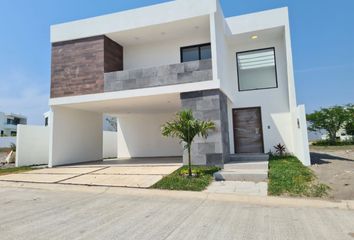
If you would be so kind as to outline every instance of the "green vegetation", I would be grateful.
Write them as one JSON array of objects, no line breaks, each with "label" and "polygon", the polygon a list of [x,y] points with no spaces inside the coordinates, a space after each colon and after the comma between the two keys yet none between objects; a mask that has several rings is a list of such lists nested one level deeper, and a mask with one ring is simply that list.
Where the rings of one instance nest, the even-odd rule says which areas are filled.
[{"label": "green vegetation", "polygon": [[269,195],[273,195],[280,196],[278,195],[295,196],[318,197],[326,196],[329,189],[328,185],[318,183],[315,175],[312,170],[303,165],[296,157],[292,156],[271,156],[269,162],[269,178],[268,191]]},{"label": "green vegetation", "polygon": [[352,140],[338,141],[340,140],[333,141],[335,142],[328,140],[319,140],[315,142],[312,143],[313,146],[341,146],[350,145],[354,145],[354,138],[350,139]]},{"label": "green vegetation", "polygon": [[318,146],[310,145],[310,150],[315,150],[328,152],[341,151],[354,151],[354,145],[350,145],[334,146]]},{"label": "green vegetation", "polygon": [[154,184],[151,188],[160,189],[176,190],[197,191],[201,191],[205,189],[211,182],[213,178],[213,174],[221,169],[217,167],[199,166],[193,166],[192,171],[192,177],[188,176],[188,166],[184,166],[171,173],[170,175],[166,176],[158,182]]},{"label": "green vegetation", "polygon": [[328,135],[328,143],[331,143],[331,145],[335,145],[338,143],[336,135],[338,131],[342,129],[346,129],[348,135],[353,132],[354,112],[354,104],[348,104],[344,106],[335,106],[327,108],[322,108],[319,110],[307,115],[306,117],[310,124],[308,128],[311,131],[323,130],[323,129],[327,131]]},{"label": "green vegetation", "polygon": [[200,136],[206,139],[208,136],[208,132],[215,129],[215,124],[211,121],[204,121],[195,119],[191,110],[183,110],[176,114],[176,119],[166,123],[162,127],[162,135],[168,137],[175,137],[179,139],[183,143],[184,147],[188,152],[188,173],[190,177],[192,177],[191,158],[191,148],[193,140],[196,136]]},{"label": "green vegetation", "polygon": [[10,168],[0,168],[0,175],[4,175],[8,174],[19,173],[29,171],[33,169],[30,167],[12,167]]}]

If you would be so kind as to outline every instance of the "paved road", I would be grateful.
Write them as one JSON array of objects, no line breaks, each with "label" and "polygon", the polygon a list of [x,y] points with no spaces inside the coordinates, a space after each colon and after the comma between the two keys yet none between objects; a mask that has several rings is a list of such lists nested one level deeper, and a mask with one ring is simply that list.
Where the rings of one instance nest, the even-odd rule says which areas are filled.
[{"label": "paved road", "polygon": [[205,193],[187,195],[183,194],[178,197],[167,194],[144,194],[151,190],[145,190],[133,189],[138,194],[128,194],[124,191],[112,191],[108,188],[96,191],[91,191],[92,187],[86,187],[87,191],[66,190],[72,186],[60,186],[60,190],[53,187],[41,188],[36,185],[31,188],[8,186],[2,184],[0,188],[0,239],[34,239],[38,240],[71,239],[154,239],[245,239],[249,240],[256,239],[315,239],[328,240],[354,239],[354,222],[354,211],[334,208],[284,207],[253,205],[225,200],[219,200],[211,195],[204,197]]}]

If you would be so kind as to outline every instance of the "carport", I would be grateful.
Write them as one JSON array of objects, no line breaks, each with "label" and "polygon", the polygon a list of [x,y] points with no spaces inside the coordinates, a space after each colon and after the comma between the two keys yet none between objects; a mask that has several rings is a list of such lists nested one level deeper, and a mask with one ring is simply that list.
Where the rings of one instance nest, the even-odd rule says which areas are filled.
[{"label": "carport", "polygon": [[52,104],[50,128],[49,155],[49,167],[102,160],[102,136],[103,114],[109,114],[117,117],[117,130],[118,128],[117,141],[118,145],[117,156],[120,159],[149,158],[152,162],[162,157],[178,157],[182,163],[182,148],[178,140],[164,137],[161,134],[161,126],[167,121],[173,119],[175,114],[180,109],[181,103],[179,93],[172,94],[168,94],[137,97],[121,97],[113,99],[109,95],[106,100],[98,100],[91,96],[87,98],[84,96],[75,102],[71,98],[60,99],[60,104]]}]

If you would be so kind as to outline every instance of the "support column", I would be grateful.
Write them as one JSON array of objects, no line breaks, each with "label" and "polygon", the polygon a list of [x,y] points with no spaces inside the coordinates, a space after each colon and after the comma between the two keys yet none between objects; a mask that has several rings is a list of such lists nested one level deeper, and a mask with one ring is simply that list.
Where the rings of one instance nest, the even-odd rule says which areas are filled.
[{"label": "support column", "polygon": [[[229,132],[227,108],[227,97],[218,89],[214,89],[212,90],[207,90],[191,92],[181,93],[180,97],[182,105],[182,109],[191,109],[195,118],[202,120],[210,120],[214,122],[216,126],[216,129],[210,133],[207,139],[204,139],[200,137],[195,138],[192,148],[191,156],[193,165],[213,165],[222,167],[224,163],[228,161],[230,152],[229,147]],[[183,157],[184,164],[187,164],[188,160],[186,152]]]},{"label": "support column", "polygon": [[62,107],[52,107],[50,126],[49,158],[49,167],[68,164],[91,161],[102,160],[102,142],[103,138],[102,115],[101,113],[92,112]]}]

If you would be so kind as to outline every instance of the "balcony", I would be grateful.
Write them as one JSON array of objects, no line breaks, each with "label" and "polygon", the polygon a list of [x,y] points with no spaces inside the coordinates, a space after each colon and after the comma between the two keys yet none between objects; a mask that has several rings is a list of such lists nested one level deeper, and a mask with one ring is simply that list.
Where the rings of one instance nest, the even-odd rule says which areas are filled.
[{"label": "balcony", "polygon": [[16,130],[17,128],[17,124],[7,124],[7,123],[3,125],[4,127],[4,129],[11,130]]},{"label": "balcony", "polygon": [[107,73],[104,74],[104,92],[109,92],[145,88],[154,87],[197,82],[212,80],[212,62],[210,58],[206,60],[193,61],[187,62],[140,69],[126,70]]}]

